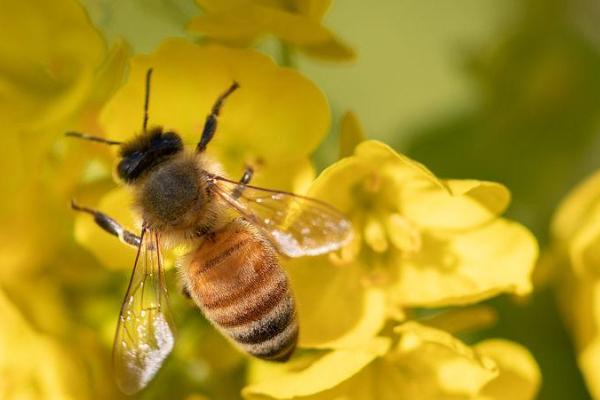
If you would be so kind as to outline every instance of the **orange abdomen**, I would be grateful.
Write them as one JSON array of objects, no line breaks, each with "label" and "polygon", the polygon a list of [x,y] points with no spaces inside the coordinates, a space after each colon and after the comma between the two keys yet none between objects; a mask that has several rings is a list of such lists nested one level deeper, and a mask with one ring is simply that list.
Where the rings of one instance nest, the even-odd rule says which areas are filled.
[{"label": "orange abdomen", "polygon": [[188,261],[185,267],[190,293],[207,318],[220,330],[250,354],[263,359],[278,361],[284,361],[288,359],[296,347],[298,332],[294,299],[289,287],[287,276],[279,263],[277,255],[272,245],[244,221],[236,220],[217,232],[213,232],[213,237],[204,241],[197,249],[188,256]]}]

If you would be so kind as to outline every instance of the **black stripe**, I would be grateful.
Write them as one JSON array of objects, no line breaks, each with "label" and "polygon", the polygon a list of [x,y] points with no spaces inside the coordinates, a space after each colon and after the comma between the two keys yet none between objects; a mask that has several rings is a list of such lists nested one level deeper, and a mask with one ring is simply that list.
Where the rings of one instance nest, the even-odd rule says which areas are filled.
[{"label": "black stripe", "polygon": [[268,341],[281,333],[287,328],[289,324],[293,322],[295,318],[295,312],[293,299],[290,297],[284,309],[271,317],[260,321],[260,325],[255,329],[231,336],[236,342],[246,344],[254,344]]},{"label": "black stripe", "polygon": [[[269,285],[270,292],[278,292],[284,285],[287,289],[287,279],[285,275],[278,270],[279,266],[273,263],[269,263],[270,266],[268,270],[260,272],[254,281],[250,281],[245,285],[240,287],[239,290],[233,290],[227,293],[219,294],[222,296],[210,300],[212,301],[202,301],[202,306],[211,311],[220,308],[227,307],[240,302],[240,299],[247,299],[266,285]],[[239,268],[252,268],[255,266],[245,266]]]},{"label": "black stripe", "polygon": [[297,344],[299,330],[296,328],[289,340],[283,343],[281,347],[271,349],[262,353],[254,352],[248,352],[252,355],[258,358],[271,361],[283,362],[288,361],[295,349]]},{"label": "black stripe", "polygon": [[268,313],[282,301],[291,297],[288,290],[287,280],[285,280],[285,285],[281,285],[271,292],[269,296],[257,303],[252,305],[252,307],[243,310],[241,314],[235,313],[230,314],[218,319],[216,318],[213,320],[219,325],[225,328],[243,325],[251,322],[260,320],[264,315]]}]

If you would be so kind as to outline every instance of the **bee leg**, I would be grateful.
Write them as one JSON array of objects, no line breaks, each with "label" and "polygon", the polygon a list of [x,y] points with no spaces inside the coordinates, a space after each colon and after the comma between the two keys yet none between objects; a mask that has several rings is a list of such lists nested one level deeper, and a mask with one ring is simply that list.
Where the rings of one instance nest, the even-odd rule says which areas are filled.
[{"label": "bee leg", "polygon": [[206,147],[213,137],[217,127],[217,118],[219,114],[224,101],[229,95],[239,88],[239,84],[234,81],[230,87],[222,94],[218,98],[212,107],[211,112],[206,118],[202,134],[201,139],[196,148],[197,153],[203,152],[206,148]]},{"label": "bee leg", "polygon": [[254,173],[254,169],[251,166],[247,165],[246,166],[243,175],[240,180],[239,184],[244,186],[248,184],[252,178]]},{"label": "bee leg", "polygon": [[236,199],[240,197],[246,186],[250,181],[252,178],[254,171],[252,167],[248,166],[246,166],[243,174],[238,184],[235,188],[232,193],[232,197]]},{"label": "bee leg", "polygon": [[140,246],[141,238],[133,233],[124,229],[117,221],[105,214],[89,208],[78,205],[73,199],[71,205],[72,209],[93,215],[95,223],[105,231],[119,238],[124,243],[137,248]]}]

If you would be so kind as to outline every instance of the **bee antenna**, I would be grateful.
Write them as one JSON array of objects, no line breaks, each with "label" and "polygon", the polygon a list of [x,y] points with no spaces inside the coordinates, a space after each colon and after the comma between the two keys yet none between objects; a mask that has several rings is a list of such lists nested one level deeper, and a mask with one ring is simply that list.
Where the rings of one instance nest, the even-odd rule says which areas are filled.
[{"label": "bee antenna", "polygon": [[153,68],[149,68],[147,71],[146,75],[145,98],[144,107],[143,130],[143,132],[146,132],[149,117],[148,113],[149,105],[150,93],[151,79],[153,71]]},{"label": "bee antenna", "polygon": [[110,145],[120,145],[123,143],[122,142],[110,140],[101,137],[90,135],[85,134],[78,132],[71,131],[65,133],[65,136],[70,137],[78,138],[79,139],[93,141]]},{"label": "bee antenna", "polygon": [[71,199],[71,208],[76,211],[80,211],[85,212],[90,214],[94,214],[96,213],[92,210],[86,207],[81,206],[77,203],[75,199]]}]

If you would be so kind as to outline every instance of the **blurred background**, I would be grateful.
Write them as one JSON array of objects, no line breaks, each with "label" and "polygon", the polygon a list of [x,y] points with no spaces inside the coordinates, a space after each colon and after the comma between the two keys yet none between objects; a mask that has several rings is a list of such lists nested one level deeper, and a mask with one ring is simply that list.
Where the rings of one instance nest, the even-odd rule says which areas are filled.
[{"label": "blurred background", "polygon": [[[285,54],[273,39],[261,42],[257,47],[279,61],[295,66],[327,94],[333,113],[331,132],[313,157],[319,170],[337,160],[339,125],[343,113],[353,110],[361,121],[365,137],[379,139],[428,166],[437,176],[498,181],[510,188],[513,198],[507,216],[526,225],[537,236],[542,250],[550,245],[550,221],[560,201],[573,187],[600,166],[600,2],[593,0],[456,0],[448,3],[431,0],[385,0],[370,2],[356,1],[335,1],[325,17],[325,24],[356,52],[356,59],[336,63],[307,57],[301,53]],[[66,165],[60,154],[65,151],[57,127],[33,145],[25,160],[5,159],[5,198],[1,213],[4,223],[1,234],[4,239],[0,283],[4,291],[0,312],[16,330],[0,335],[32,335],[39,338],[40,352],[24,352],[31,358],[6,361],[7,365],[38,363],[49,383],[59,371],[79,371],[83,367],[92,382],[106,382],[113,326],[128,272],[107,273],[93,256],[74,244],[73,220],[64,200],[72,192],[93,198],[110,186],[109,179],[78,189],[67,178],[86,158],[85,148],[69,156]],[[559,300],[560,271],[543,257],[534,275],[535,292],[525,300],[502,296],[488,301],[498,313],[497,325],[462,339],[474,342],[487,337],[504,337],[522,344],[532,352],[542,371],[541,399],[590,399],[578,365],[574,345],[564,321]],[[165,367],[160,382],[144,395],[146,399],[177,398],[200,387],[213,399],[238,399],[244,365],[239,354],[227,347],[194,310],[180,314],[179,323],[197,327],[198,337],[180,340],[177,354],[197,354],[195,358],[175,356]],[[124,38],[132,53],[152,52],[164,38],[178,36],[199,39],[184,28],[191,18],[203,12],[192,0],[81,0],[81,5],[110,46]],[[79,387],[77,381],[68,384],[75,398],[119,398],[113,386]],[[0,370],[0,387],[27,384],[27,378],[15,370]],[[12,110],[7,97],[0,97],[2,112],[8,126],[22,126],[24,120]],[[24,77],[24,71],[7,67],[7,56],[0,60],[0,74],[4,83]],[[52,184],[27,183],[30,176],[40,174],[50,177]],[[89,101],[99,107],[111,93],[99,93]],[[49,354],[61,354],[61,364],[44,364]],[[40,332],[61,340],[48,348]],[[40,203],[28,200],[42,193],[50,193],[49,200]],[[193,348],[195,340],[216,344]],[[189,309],[177,304],[179,296],[174,296],[174,308]],[[166,385],[176,376],[177,388]],[[8,349],[0,349],[0,358],[7,357]],[[0,18],[6,24],[13,24],[6,15]],[[83,349],[73,356],[72,347]],[[64,120],[83,118],[67,115]],[[202,394],[188,399],[205,399]]]}]

